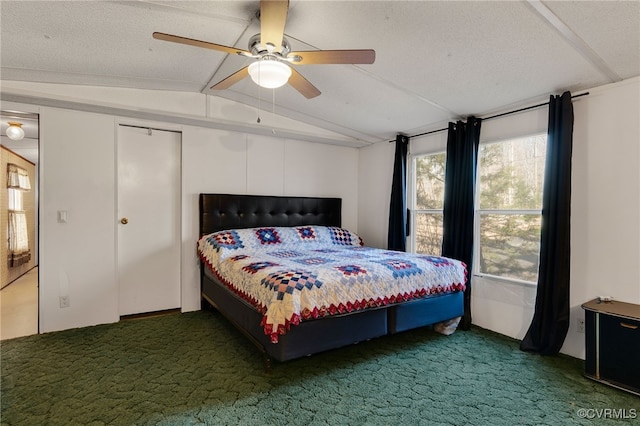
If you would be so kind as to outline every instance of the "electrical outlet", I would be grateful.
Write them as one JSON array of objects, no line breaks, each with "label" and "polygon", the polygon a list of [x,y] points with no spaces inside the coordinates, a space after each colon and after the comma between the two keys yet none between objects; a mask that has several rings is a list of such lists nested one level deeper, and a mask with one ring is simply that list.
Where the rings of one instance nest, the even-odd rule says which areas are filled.
[{"label": "electrical outlet", "polygon": [[585,320],[582,318],[577,318],[576,321],[576,328],[578,333],[584,333],[585,331]]},{"label": "electrical outlet", "polygon": [[60,308],[65,308],[70,307],[70,300],[69,296],[60,296],[59,298]]}]

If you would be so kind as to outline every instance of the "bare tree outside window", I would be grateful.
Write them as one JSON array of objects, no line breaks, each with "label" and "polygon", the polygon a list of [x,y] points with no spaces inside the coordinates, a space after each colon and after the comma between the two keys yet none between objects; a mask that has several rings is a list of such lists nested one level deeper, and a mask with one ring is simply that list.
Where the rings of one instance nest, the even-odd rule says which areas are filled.
[{"label": "bare tree outside window", "polygon": [[483,274],[537,283],[540,241],[542,198],[546,149],[546,135],[538,135],[495,143],[481,145],[479,150],[477,200],[476,226],[479,261],[479,272]]},{"label": "bare tree outside window", "polygon": [[[546,134],[481,144],[479,149],[476,197],[475,232],[474,243],[476,247],[475,260],[476,273],[503,278],[533,283],[537,282],[540,241],[542,198],[546,151]],[[415,194],[413,214],[414,252],[441,256],[446,152],[413,157]]]},{"label": "bare tree outside window", "polygon": [[422,254],[440,255],[442,244],[442,214],[444,198],[444,185],[446,153],[440,153],[415,157],[415,188],[416,192],[415,209],[415,252]]}]

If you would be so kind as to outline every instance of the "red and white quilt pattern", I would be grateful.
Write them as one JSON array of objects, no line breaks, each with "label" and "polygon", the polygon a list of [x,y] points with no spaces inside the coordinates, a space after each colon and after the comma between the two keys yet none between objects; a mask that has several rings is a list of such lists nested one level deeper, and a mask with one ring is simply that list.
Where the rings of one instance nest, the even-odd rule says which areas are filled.
[{"label": "red and white quilt pattern", "polygon": [[453,259],[364,247],[359,236],[343,228],[316,226],[296,227],[269,227],[227,230],[203,236],[198,242],[198,253],[204,264],[230,289],[254,305],[263,315],[262,327],[273,343],[292,326],[303,320],[380,306],[436,294],[464,290],[467,272],[464,263]]}]

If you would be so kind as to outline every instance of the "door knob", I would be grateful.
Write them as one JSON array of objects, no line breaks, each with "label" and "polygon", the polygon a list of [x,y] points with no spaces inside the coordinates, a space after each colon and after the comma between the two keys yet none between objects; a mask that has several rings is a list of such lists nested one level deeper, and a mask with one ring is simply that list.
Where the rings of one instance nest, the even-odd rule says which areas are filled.
[{"label": "door knob", "polygon": [[124,225],[128,224],[128,220],[125,216],[125,218],[123,218],[119,221]]}]

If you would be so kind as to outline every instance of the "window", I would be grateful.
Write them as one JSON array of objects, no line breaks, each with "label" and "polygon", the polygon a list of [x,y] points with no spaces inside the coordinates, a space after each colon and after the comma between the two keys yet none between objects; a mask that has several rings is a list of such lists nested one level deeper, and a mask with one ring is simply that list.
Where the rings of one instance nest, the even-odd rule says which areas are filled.
[{"label": "window", "polygon": [[14,267],[19,266],[29,262],[31,258],[29,246],[27,222],[23,204],[23,192],[31,189],[29,177],[26,170],[14,164],[7,164],[7,184],[8,206],[7,238],[8,250],[8,267]]},{"label": "window", "polygon": [[11,188],[8,188],[8,210],[13,211],[19,211],[23,210],[23,203],[22,192],[23,191]]},{"label": "window", "polygon": [[412,170],[414,178],[412,183],[414,184],[413,198],[414,202],[412,223],[413,251],[421,254],[440,255],[442,246],[442,234],[445,170],[446,152],[424,155],[414,157]]},{"label": "window", "polygon": [[539,259],[542,201],[546,147],[546,135],[542,134],[494,143],[480,144],[478,156],[478,172],[476,193],[475,236],[474,270],[477,274],[493,276],[511,280],[533,283],[537,282]]},{"label": "window", "polygon": [[[546,154],[546,134],[481,144],[479,150],[476,194],[474,274],[527,283],[536,283],[538,274],[544,170]],[[411,193],[412,220],[412,252],[424,254],[441,255],[446,152],[413,156],[410,182],[413,186]]]}]

